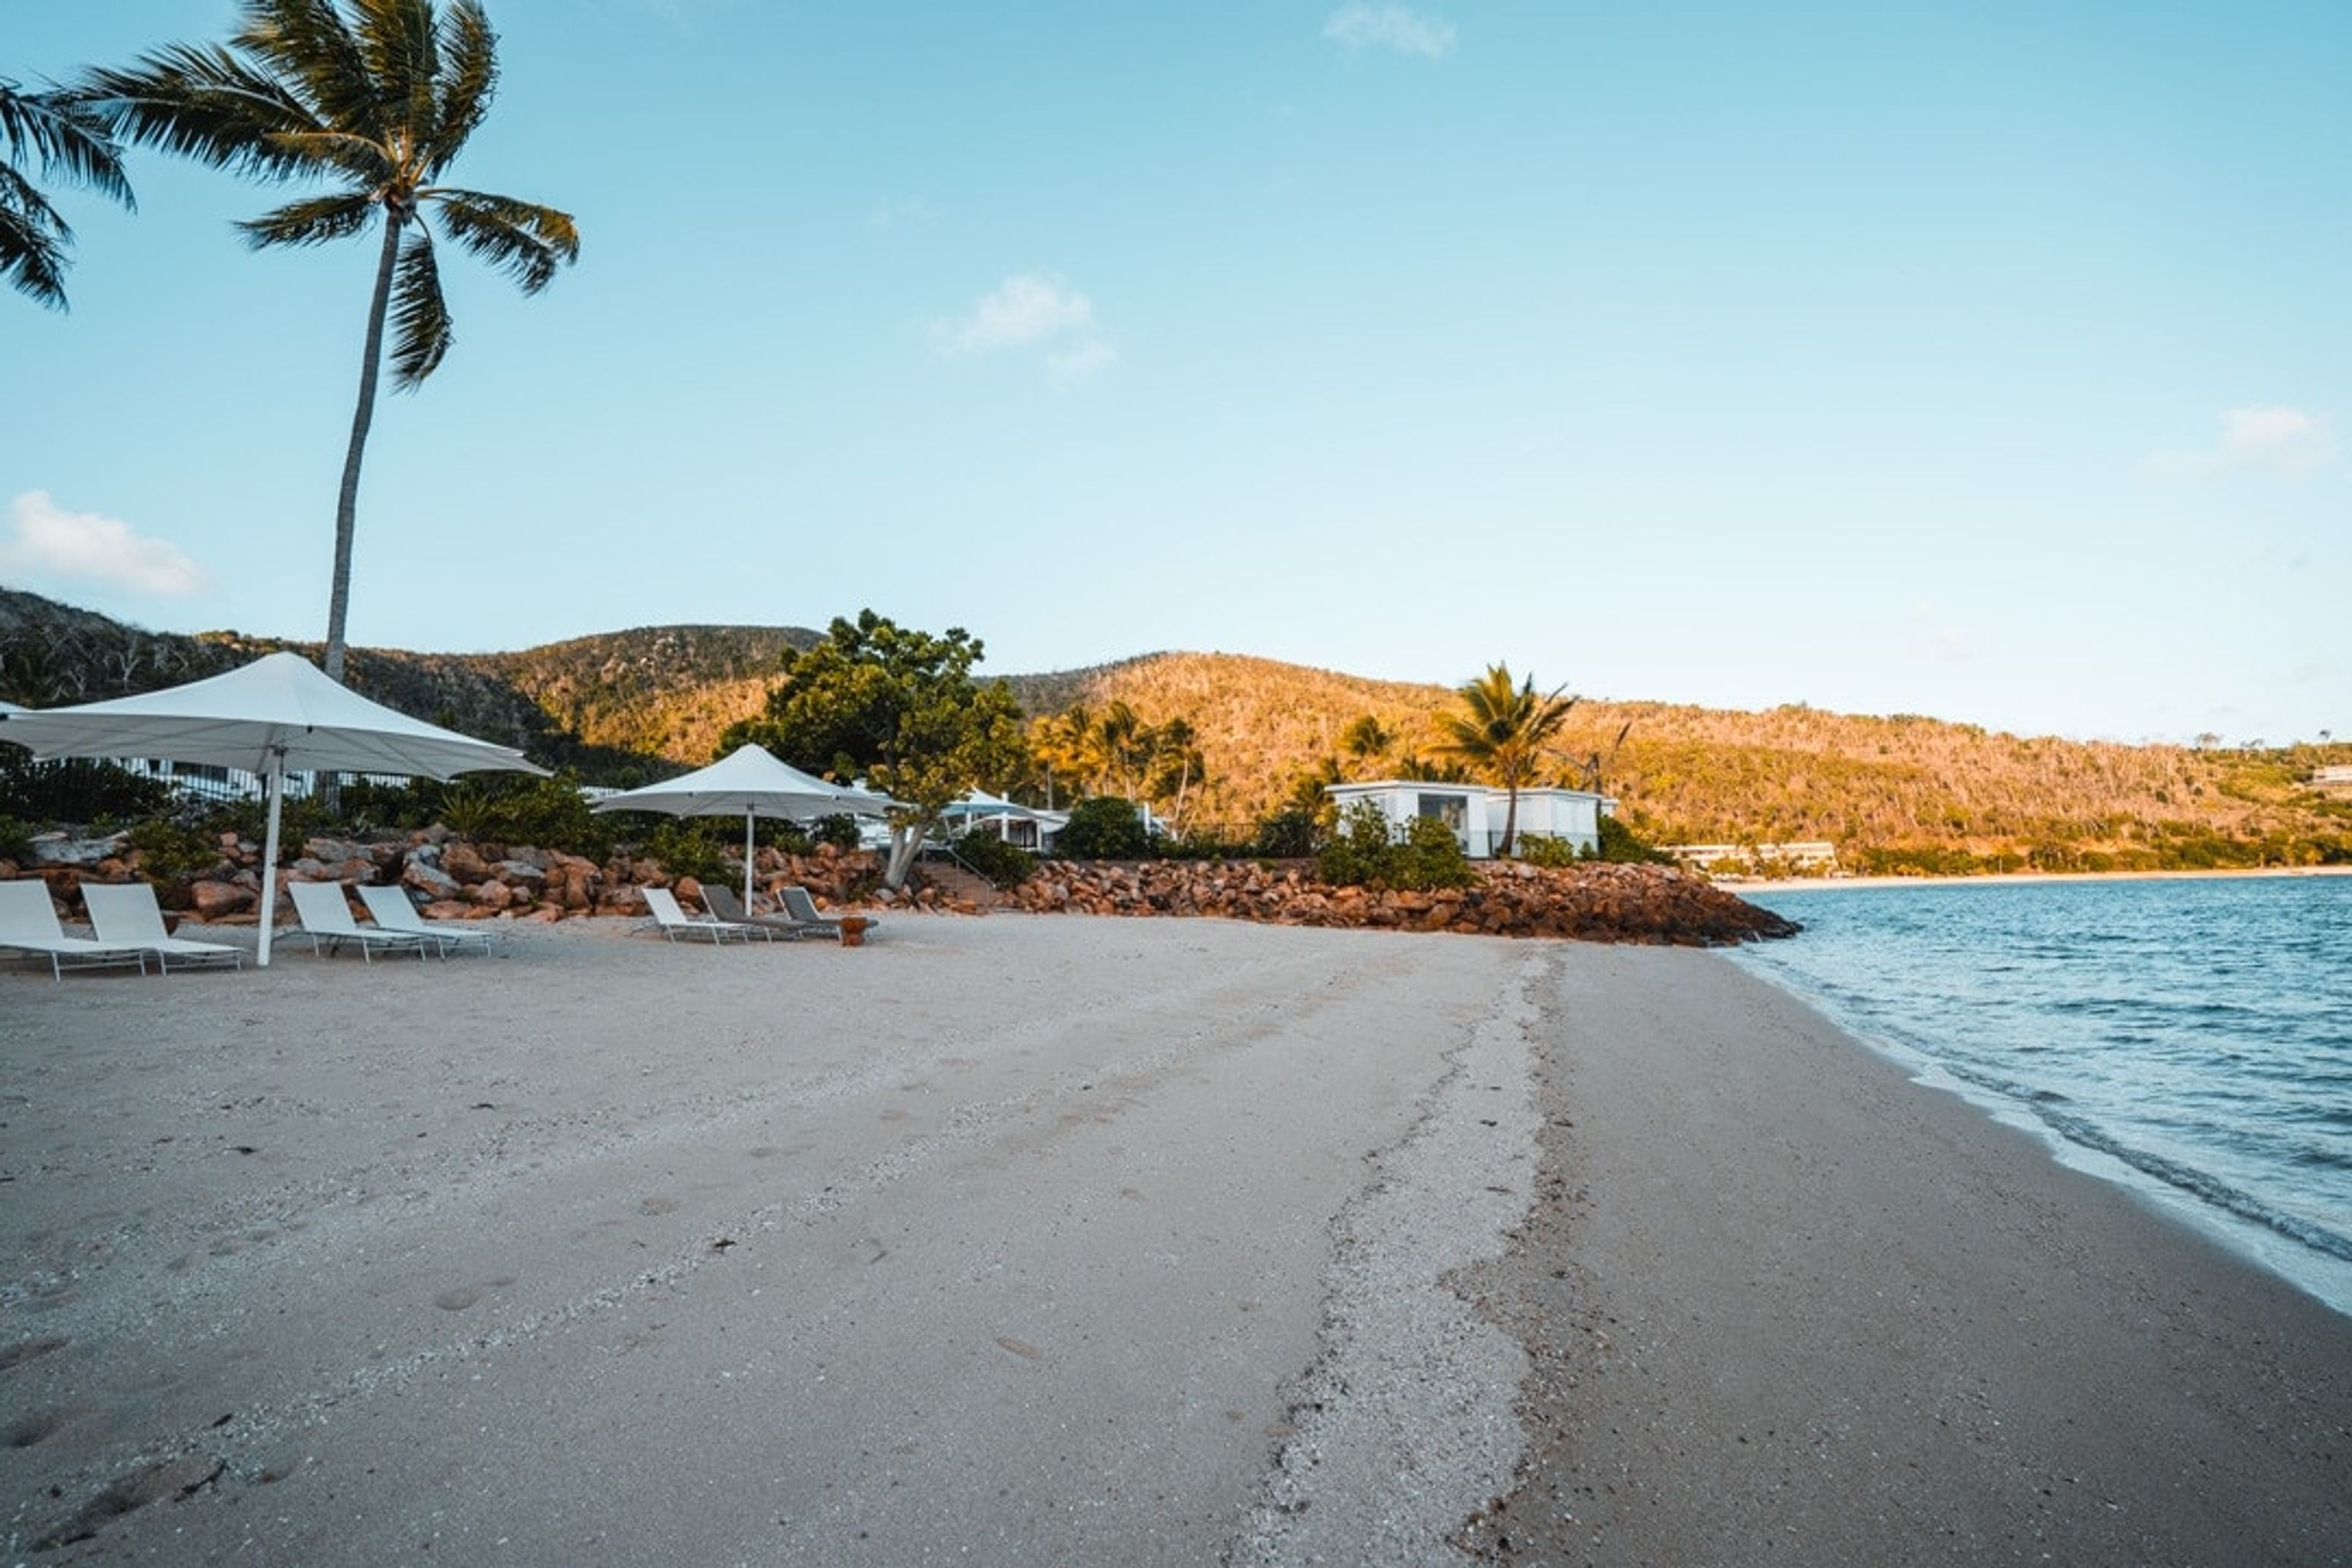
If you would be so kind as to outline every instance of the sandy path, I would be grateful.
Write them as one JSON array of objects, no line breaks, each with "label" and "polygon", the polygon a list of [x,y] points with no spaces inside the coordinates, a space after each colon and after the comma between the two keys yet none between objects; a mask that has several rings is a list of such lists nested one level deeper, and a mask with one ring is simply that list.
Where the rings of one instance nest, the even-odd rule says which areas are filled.
[{"label": "sandy path", "polygon": [[[1234,925],[1001,918],[894,920],[870,947],[704,951],[582,927],[523,933],[508,959],[363,964],[289,952],[268,973],[0,978],[5,1192],[6,1513],[15,1551],[76,1535],[39,1562],[1211,1563],[1253,1527],[1297,1387],[1318,1358],[1340,1215],[1375,1184],[1410,1191],[1381,1166],[1425,1116],[1498,1142],[1491,1088],[1449,1116],[1448,1057],[1486,1037],[1526,1103],[1525,1030],[1492,1018],[1520,1005],[1528,947]],[[1517,1456],[1508,1379],[1477,1374],[1453,1405],[1508,1439],[1441,1488],[1402,1540],[1436,1540]],[[1381,1219],[1382,1237],[1464,1228],[1461,1203],[1447,1195]],[[1477,1176],[1490,1241],[1524,1207],[1531,1121],[1517,1184]],[[1385,1263],[1373,1298],[1410,1300],[1414,1284]],[[1511,1348],[1446,1296],[1472,1338]],[[1383,1436],[1438,1462],[1444,1440]]]}]

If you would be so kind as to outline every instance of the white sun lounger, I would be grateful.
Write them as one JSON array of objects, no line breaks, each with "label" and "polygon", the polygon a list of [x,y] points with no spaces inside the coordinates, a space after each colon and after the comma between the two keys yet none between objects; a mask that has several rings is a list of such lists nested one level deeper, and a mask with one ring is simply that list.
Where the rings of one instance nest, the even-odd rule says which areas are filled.
[{"label": "white sun lounger", "polygon": [[162,972],[168,973],[175,961],[183,967],[226,964],[240,968],[244,954],[240,947],[175,937],[167,932],[152,887],[147,884],[109,885],[85,882],[79,889],[95,935],[101,942],[137,947],[155,955]]},{"label": "white sun lounger", "polygon": [[388,931],[414,935],[436,944],[443,956],[452,950],[491,952],[494,940],[491,932],[440,922],[427,921],[404,889],[397,886],[362,885],[356,889],[376,925]]},{"label": "white sun lounger", "polygon": [[352,915],[341,887],[337,883],[295,881],[286,887],[294,903],[301,931],[311,938],[314,953],[333,953],[346,941],[357,945],[367,962],[372,963],[373,951],[415,952],[422,960],[430,945],[426,937],[359,925]]},{"label": "white sun lounger", "polygon": [[67,936],[58,920],[46,883],[37,879],[0,882],[0,950],[47,958],[52,965],[53,978],[61,980],[63,968],[135,964],[145,974],[145,953],[142,949]]},{"label": "white sun lounger", "polygon": [[708,937],[716,944],[723,944],[730,936],[749,941],[754,937],[773,941],[775,932],[749,923],[688,917],[678,903],[673,892],[667,889],[649,887],[639,889],[659,930],[674,943],[681,934]]}]

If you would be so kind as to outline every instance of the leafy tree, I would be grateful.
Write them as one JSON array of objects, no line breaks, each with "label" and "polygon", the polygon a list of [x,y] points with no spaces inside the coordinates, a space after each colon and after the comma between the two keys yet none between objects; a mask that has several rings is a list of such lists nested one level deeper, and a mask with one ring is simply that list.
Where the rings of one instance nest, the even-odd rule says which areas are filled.
[{"label": "leafy tree", "polygon": [[101,116],[69,94],[58,91],[26,92],[14,80],[0,79],[0,279],[41,304],[62,310],[68,307],[62,280],[73,237],[69,226],[20,166],[29,155],[42,175],[56,174],[135,210],[133,195],[120,163],[120,150]]},{"label": "leafy tree", "polygon": [[1342,751],[1360,766],[1384,755],[1398,739],[1395,732],[1382,726],[1377,715],[1366,713],[1352,721],[1340,733],[1339,743]]},{"label": "leafy tree", "polygon": [[1562,687],[1545,696],[1536,692],[1532,677],[1515,687],[1507,664],[1497,663],[1479,678],[1456,689],[1465,711],[1439,714],[1440,751],[1486,774],[1507,791],[1507,817],[1498,854],[1508,858],[1514,848],[1517,794],[1532,782],[1577,699],[1560,700]]},{"label": "leafy tree", "polygon": [[1003,680],[980,685],[970,673],[984,654],[982,642],[959,627],[939,636],[901,627],[868,608],[854,622],[835,617],[824,638],[805,652],[788,649],[781,656],[782,681],[767,698],[764,718],[731,725],[720,741],[721,752],[754,741],[796,764],[844,782],[862,775],[900,803],[891,816],[892,847],[884,883],[901,887],[925,835],[949,804],[973,787],[1001,788],[1027,763],[1019,709]]},{"label": "leafy tree", "polygon": [[226,46],[173,45],[142,58],[131,68],[91,71],[85,93],[119,135],[270,183],[322,182],[330,188],[237,225],[250,247],[308,246],[354,237],[381,220],[382,233],[354,415],[340,487],[324,669],[341,678],[356,496],[390,318],[394,388],[415,390],[437,368],[454,341],[428,213],[450,241],[508,274],[527,294],[538,291],[579,254],[574,219],[555,208],[439,183],[488,110],[496,82],[495,36],[478,0],[245,0],[240,24]]}]

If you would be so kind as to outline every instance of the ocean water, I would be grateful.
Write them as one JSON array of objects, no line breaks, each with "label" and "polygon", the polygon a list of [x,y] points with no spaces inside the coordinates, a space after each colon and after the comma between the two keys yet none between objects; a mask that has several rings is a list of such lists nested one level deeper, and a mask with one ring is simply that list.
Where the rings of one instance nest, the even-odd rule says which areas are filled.
[{"label": "ocean water", "polygon": [[1755,893],[1753,900],[1805,924],[1799,938],[1740,949],[1738,963],[1803,996],[1845,1028],[1911,1067],[1923,1080],[1961,1093],[2002,1121],[2040,1133],[2059,1160],[2136,1188],[2341,1311],[2352,1315],[2352,878],[2206,878],[2116,881],[1996,882]]}]

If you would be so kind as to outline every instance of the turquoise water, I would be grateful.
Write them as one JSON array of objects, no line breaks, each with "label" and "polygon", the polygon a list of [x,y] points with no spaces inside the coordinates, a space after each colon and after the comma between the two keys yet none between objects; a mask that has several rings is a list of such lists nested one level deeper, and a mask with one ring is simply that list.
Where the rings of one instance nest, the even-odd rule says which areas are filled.
[{"label": "turquoise water", "polygon": [[1849,1030],[2011,1122],[2041,1133],[2062,1160],[2136,1187],[2337,1309],[2352,1314],[2352,877],[1965,884],[1758,893],[1752,900],[1805,925],[1798,939],[1741,949],[1744,965],[1804,996]]}]

